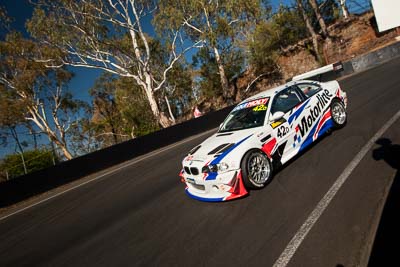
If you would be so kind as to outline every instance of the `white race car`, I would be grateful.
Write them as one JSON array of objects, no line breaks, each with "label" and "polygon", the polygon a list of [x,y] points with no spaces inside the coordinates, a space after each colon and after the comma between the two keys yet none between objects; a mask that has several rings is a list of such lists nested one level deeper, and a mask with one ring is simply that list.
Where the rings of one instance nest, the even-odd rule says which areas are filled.
[{"label": "white race car", "polygon": [[274,168],[286,163],[330,129],[343,127],[347,119],[347,94],[341,90],[338,81],[320,82],[302,80],[290,82],[282,86],[264,91],[243,101],[234,108],[220,126],[219,131],[191,150],[182,162],[183,168],[180,173],[181,179],[186,185],[186,192],[190,197],[204,201],[225,201],[242,197],[248,194],[248,190],[264,187],[271,179]]}]

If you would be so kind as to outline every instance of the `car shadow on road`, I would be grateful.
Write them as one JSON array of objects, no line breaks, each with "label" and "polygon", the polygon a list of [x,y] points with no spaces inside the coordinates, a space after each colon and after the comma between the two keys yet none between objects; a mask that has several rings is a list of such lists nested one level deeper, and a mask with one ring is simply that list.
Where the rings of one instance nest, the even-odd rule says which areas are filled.
[{"label": "car shadow on road", "polygon": [[391,140],[386,138],[382,138],[376,141],[376,144],[381,145],[377,149],[373,150],[373,158],[376,160],[383,160],[391,167],[397,171],[385,203],[373,246],[370,257],[368,267],[380,266],[388,266],[389,262],[391,266],[400,266],[400,261],[398,245],[398,241],[400,238],[400,218],[399,214],[400,202],[400,145],[396,144],[392,144]]}]

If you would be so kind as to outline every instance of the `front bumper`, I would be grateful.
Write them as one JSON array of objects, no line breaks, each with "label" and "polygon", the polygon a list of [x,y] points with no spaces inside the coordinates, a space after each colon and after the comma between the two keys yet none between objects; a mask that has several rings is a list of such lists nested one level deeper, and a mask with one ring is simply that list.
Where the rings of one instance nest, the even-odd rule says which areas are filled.
[{"label": "front bumper", "polygon": [[241,170],[240,169],[222,173],[218,173],[214,179],[210,180],[205,179],[206,176],[204,175],[195,176],[189,175],[181,171],[180,175],[182,179],[181,179],[186,185],[185,190],[188,196],[197,200],[211,202],[219,202],[231,200],[246,196],[248,193],[243,183],[242,178]]}]

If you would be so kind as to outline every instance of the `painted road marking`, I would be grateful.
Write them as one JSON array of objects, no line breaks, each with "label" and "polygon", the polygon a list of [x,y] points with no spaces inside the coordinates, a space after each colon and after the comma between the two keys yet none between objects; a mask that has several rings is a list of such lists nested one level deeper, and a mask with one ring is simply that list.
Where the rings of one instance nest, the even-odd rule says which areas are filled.
[{"label": "painted road marking", "polygon": [[33,207],[64,194],[75,189],[85,185],[121,170],[122,169],[135,164],[149,158],[180,145],[191,141],[204,135],[207,135],[217,130],[217,128],[215,128],[188,138],[160,149],[149,153],[143,156],[139,156],[140,158],[134,160],[117,168],[110,171],[104,173],[91,179],[77,185],[63,191],[25,207],[16,211],[6,215],[0,218],[0,221],[17,214],[22,212],[28,209]]},{"label": "painted road marking", "polygon": [[380,129],[366,144],[347,166],[342,173],[328,191],[325,195],[320,201],[300,228],[295,235],[288,244],[285,249],[277,260],[273,266],[276,267],[285,267],[289,262],[309,232],[332,200],[341,187],[348,178],[353,171],[372,147],[379,138],[383,135],[386,130],[400,118],[400,109],[392,118],[383,125]]}]

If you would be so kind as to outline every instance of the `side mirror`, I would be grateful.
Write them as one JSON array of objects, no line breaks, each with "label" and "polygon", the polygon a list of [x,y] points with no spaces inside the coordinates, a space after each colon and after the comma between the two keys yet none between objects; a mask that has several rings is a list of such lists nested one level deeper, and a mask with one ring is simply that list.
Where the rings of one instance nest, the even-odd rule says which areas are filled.
[{"label": "side mirror", "polygon": [[284,114],[283,112],[279,111],[278,111],[273,114],[271,116],[269,120],[272,122],[279,120],[282,118],[283,118]]}]

